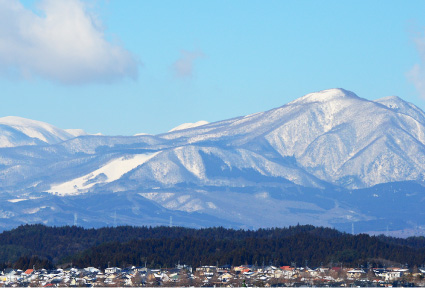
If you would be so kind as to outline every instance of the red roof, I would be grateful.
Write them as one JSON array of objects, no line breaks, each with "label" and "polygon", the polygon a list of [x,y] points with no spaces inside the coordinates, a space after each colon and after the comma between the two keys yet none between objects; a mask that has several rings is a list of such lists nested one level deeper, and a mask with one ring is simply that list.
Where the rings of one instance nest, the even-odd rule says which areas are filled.
[{"label": "red roof", "polygon": [[27,274],[31,274],[35,271],[32,269],[28,269],[23,273]]}]

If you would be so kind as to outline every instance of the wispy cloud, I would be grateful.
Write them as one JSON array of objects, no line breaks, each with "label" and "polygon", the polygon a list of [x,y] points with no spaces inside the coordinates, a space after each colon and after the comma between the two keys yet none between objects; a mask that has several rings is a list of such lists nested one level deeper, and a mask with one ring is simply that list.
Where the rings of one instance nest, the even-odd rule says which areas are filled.
[{"label": "wispy cloud", "polygon": [[421,97],[421,98],[425,99],[425,34],[421,33],[423,34],[417,36],[414,40],[420,57],[420,63],[414,65],[410,71],[407,74],[408,79],[414,84]]},{"label": "wispy cloud", "polygon": [[26,8],[17,0],[0,0],[0,72],[7,75],[13,71],[24,77],[40,76],[47,79],[67,84],[76,84],[98,82],[108,82],[126,77],[137,78],[139,63],[132,54],[121,46],[108,42],[105,37],[98,19],[88,12],[83,2],[79,0],[42,0],[37,6],[41,13],[36,13]]},{"label": "wispy cloud", "polygon": [[188,78],[193,76],[194,64],[195,60],[206,57],[202,51],[187,51],[183,50],[182,49],[180,58],[173,64],[174,75],[179,78]]}]

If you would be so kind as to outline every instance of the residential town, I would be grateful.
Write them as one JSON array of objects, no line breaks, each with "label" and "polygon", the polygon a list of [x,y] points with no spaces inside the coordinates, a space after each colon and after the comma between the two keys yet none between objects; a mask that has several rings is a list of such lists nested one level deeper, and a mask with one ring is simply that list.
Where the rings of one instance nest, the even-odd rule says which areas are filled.
[{"label": "residential town", "polygon": [[51,270],[41,269],[29,269],[25,271],[17,269],[6,269],[0,273],[0,285],[4,287],[116,287],[124,286],[145,287],[155,287],[159,286],[168,287],[178,286],[183,287],[298,287],[302,286],[319,287],[419,287],[425,287],[424,275],[425,269],[415,267],[411,269],[405,267],[371,268],[357,267],[359,268],[335,267],[330,268],[320,267],[316,268],[283,266],[279,267],[271,266],[260,266],[244,265],[235,267],[225,266],[201,266],[195,269],[185,265],[177,265],[173,268],[150,269],[146,267],[139,267],[131,266],[126,268],[110,267],[103,270],[93,267],[88,267],[83,269],[71,268]]}]

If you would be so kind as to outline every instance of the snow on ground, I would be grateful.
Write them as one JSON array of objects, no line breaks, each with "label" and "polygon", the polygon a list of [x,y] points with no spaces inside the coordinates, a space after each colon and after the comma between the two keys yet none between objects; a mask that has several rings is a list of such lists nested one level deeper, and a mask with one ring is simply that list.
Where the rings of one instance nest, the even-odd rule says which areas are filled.
[{"label": "snow on ground", "polygon": [[159,152],[155,153],[132,155],[122,157],[112,160],[102,167],[88,174],[64,183],[52,185],[50,189],[46,192],[58,194],[62,196],[80,194],[86,192],[90,188],[99,183],[108,183],[117,180],[130,171],[148,161],[157,155]]},{"label": "snow on ground", "polygon": [[43,206],[39,207],[29,208],[22,211],[25,214],[34,214],[44,209],[49,208],[53,210],[56,210],[52,207],[48,206]]},{"label": "snow on ground", "polygon": [[19,202],[28,200],[29,199],[24,199],[21,198],[17,199],[13,199],[7,200],[8,202],[13,203],[18,203]]}]

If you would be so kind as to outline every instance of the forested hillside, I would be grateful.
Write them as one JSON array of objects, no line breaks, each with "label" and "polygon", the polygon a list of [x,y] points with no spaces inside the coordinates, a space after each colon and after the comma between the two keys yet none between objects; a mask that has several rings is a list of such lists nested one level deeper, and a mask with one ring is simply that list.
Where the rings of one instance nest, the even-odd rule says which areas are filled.
[{"label": "forested hillside", "polygon": [[195,229],[176,227],[135,227],[125,226],[113,228],[87,229],[73,226],[51,227],[40,225],[25,225],[0,234],[0,260],[6,267],[18,262],[28,266],[32,256],[37,256],[33,262],[48,260],[56,265],[70,263],[79,267],[93,266],[98,267],[105,267],[109,264],[114,266],[139,265],[146,264],[151,267],[171,267],[179,262],[193,266],[206,265],[221,265],[260,264],[288,265],[292,263],[311,266],[344,264],[353,266],[366,265],[368,261],[375,266],[379,266],[390,263],[399,263],[419,266],[425,263],[425,251],[422,238],[397,239],[383,236],[355,235],[346,234],[333,229],[306,225],[299,225],[286,228],[261,229],[252,231],[217,228]]}]

